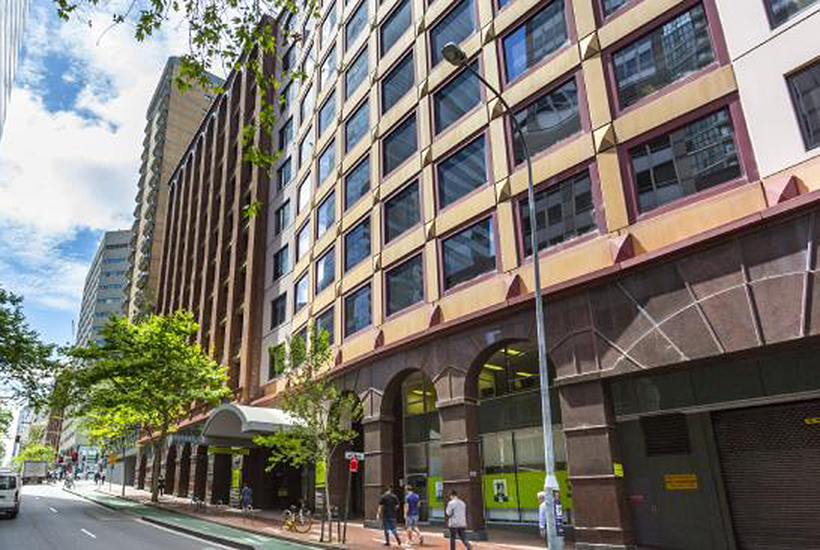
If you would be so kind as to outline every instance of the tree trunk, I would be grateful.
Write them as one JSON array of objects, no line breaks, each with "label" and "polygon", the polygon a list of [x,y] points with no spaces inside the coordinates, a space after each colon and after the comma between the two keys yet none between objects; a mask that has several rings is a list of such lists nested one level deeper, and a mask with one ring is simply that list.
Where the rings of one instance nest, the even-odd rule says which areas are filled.
[{"label": "tree trunk", "polygon": [[158,483],[159,475],[161,475],[161,455],[164,438],[155,440],[152,444],[153,450],[153,462],[152,471],[153,473],[151,481],[151,502],[158,503]]}]

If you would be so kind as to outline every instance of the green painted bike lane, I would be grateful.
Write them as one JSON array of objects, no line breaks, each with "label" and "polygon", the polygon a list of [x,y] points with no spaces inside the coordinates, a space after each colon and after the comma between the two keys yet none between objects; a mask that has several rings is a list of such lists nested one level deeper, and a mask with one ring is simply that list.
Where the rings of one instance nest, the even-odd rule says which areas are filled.
[{"label": "green painted bike lane", "polygon": [[258,550],[308,550],[318,547],[301,545],[268,536],[262,535],[155,507],[146,505],[116,497],[81,490],[71,492],[98,504],[139,518],[150,523],[181,532],[217,543],[238,548]]}]

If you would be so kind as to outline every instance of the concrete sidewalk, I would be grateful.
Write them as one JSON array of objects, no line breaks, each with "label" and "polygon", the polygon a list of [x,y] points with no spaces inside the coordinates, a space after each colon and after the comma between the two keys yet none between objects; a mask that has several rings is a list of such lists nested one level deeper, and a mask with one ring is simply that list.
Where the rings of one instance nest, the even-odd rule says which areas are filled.
[{"label": "concrete sidewalk", "polygon": [[[200,529],[204,534],[227,533],[240,544],[252,544],[254,548],[295,549],[293,544],[329,548],[344,548],[337,541],[335,529],[333,536],[334,544],[320,543],[320,525],[317,521],[310,532],[305,535],[282,530],[281,512],[263,510],[255,511],[250,517],[244,516],[236,509],[209,505],[205,511],[195,511],[189,499],[166,495],[161,496],[159,505],[151,504],[149,492],[126,487],[126,500],[120,499],[121,487],[117,485],[97,487],[92,483],[87,483],[80,487],[82,496],[109,504],[113,502],[127,510],[136,511],[150,521],[159,517],[170,529],[178,526]],[[473,548],[483,550],[544,550],[545,546],[537,534],[525,529],[500,529],[492,528],[487,530],[489,540],[472,543]],[[383,548],[384,539],[381,531],[364,528],[359,522],[348,524],[346,548],[360,550],[374,550]],[[444,537],[442,527],[438,526],[421,528],[424,538],[423,549],[449,550],[449,540]],[[417,547],[408,544],[400,527],[399,533],[405,548]],[[253,537],[260,537],[273,540],[263,542]],[[567,543],[566,550],[572,550],[573,544]],[[457,548],[463,548],[460,542]]]}]

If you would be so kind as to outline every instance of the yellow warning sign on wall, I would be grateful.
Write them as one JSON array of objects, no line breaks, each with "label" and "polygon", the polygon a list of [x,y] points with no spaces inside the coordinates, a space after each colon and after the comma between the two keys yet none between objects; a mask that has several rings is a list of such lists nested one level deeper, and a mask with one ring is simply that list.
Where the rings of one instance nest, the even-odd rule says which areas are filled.
[{"label": "yellow warning sign on wall", "polygon": [[622,463],[614,462],[613,465],[613,472],[616,478],[617,477],[624,477],[624,470],[623,465]]},{"label": "yellow warning sign on wall", "polygon": [[664,475],[664,484],[666,490],[698,490],[698,479],[696,474],[692,473],[686,473],[684,474],[668,474]]}]

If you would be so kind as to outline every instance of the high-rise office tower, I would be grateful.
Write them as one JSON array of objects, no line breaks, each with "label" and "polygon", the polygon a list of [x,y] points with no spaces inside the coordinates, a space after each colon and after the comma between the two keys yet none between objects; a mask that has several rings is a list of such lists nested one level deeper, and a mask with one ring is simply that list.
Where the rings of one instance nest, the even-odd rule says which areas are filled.
[{"label": "high-rise office tower", "polygon": [[0,139],[2,139],[3,126],[6,116],[8,103],[14,78],[19,50],[22,42],[23,31],[28,8],[29,0],[0,0]]}]

